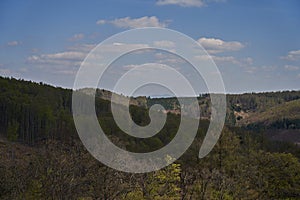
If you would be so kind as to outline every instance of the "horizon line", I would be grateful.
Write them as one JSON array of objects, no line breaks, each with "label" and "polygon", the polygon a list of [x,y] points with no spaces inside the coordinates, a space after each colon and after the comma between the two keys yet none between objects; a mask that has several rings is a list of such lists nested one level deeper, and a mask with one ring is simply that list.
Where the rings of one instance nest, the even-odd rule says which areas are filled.
[{"label": "horizon line", "polygon": [[[276,90],[271,90],[253,91],[233,92],[226,92],[225,95],[236,95],[255,94],[271,93],[290,92],[300,92],[300,89],[280,89]],[[29,82],[42,85],[41,84],[49,86],[56,88],[58,88],[75,91],[74,88],[66,87],[52,84],[41,81],[37,81],[29,79],[23,78],[18,78],[11,76],[6,76],[0,75],[0,78],[13,80],[24,81]],[[141,97],[149,97],[154,99],[165,98],[174,98],[177,96],[163,95],[148,95],[132,96],[128,96],[123,94],[119,94],[108,89],[103,88],[99,88],[85,87],[86,88],[81,88],[76,90],[85,89],[96,89],[103,90],[114,93],[120,95],[128,97],[136,98]],[[202,92],[196,97],[199,97],[200,95],[215,94],[219,94],[217,93]],[[181,98],[180,97],[184,98],[193,97],[191,96],[181,96],[177,98]],[[156,96],[162,96],[160,97],[154,97]]]}]

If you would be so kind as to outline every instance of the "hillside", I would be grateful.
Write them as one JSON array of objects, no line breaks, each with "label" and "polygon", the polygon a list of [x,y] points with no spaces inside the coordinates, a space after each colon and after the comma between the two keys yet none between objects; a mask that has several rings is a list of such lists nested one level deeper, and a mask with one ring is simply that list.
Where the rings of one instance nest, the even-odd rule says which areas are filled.
[{"label": "hillside", "polygon": [[[70,142],[78,137],[73,120],[71,111],[72,107],[71,102],[72,94],[72,90],[53,87],[42,83],[35,83],[28,81],[18,80],[11,78],[0,78],[0,130],[0,136],[7,138],[11,141],[16,141],[27,144],[32,145],[40,141],[51,139],[57,139],[66,142]],[[172,131],[175,132],[178,128],[179,116],[173,115],[168,115],[167,119],[167,123],[160,132],[153,137],[145,139],[137,139],[129,136],[119,129],[114,120],[111,112],[110,101],[101,98],[101,92],[96,94],[95,106],[97,115],[102,128],[107,135],[114,137],[118,137],[127,141],[123,143],[127,148],[138,152],[158,149],[171,140],[175,134],[168,134]],[[148,111],[143,104],[137,106],[133,103],[130,107],[130,112],[134,121],[140,125],[145,125],[149,123]],[[133,98],[133,102],[137,102],[140,98]],[[91,98],[88,94],[85,98]],[[142,146],[136,145],[140,142]],[[110,94],[108,91],[106,94]]]},{"label": "hillside", "polygon": [[[300,99],[300,91],[283,91],[281,92],[250,93],[240,94],[227,94],[227,113],[226,124],[232,126],[236,126],[245,125],[256,122],[256,120],[260,120],[256,116],[267,115],[261,120],[264,121],[272,120],[267,118],[271,117],[268,113],[273,111],[269,109],[277,110],[278,109],[280,110],[282,119],[284,118],[299,119],[299,109],[295,109],[291,108],[291,112],[284,112],[284,110],[289,109],[284,107],[299,107],[296,102],[290,105],[285,103],[294,101]],[[154,104],[160,104],[164,106],[168,113],[173,113],[180,114],[180,106],[178,100],[175,98],[170,97],[168,98],[148,98],[147,101],[148,108]],[[201,113],[200,116],[204,119],[210,119],[211,110],[210,99],[209,94],[201,94],[198,98],[199,105]],[[187,106],[191,111],[195,105],[183,105]]]},{"label": "hillside", "polygon": [[[129,98],[130,105],[138,106],[142,107],[147,108],[147,102],[146,97],[143,96],[139,97],[125,97],[125,96],[114,93],[114,95],[125,98]],[[111,101],[112,93],[113,92],[106,90],[102,89],[98,89],[97,88],[95,97],[103,100],[110,101]],[[86,88],[78,90],[83,93],[88,95],[92,95],[94,92],[94,90],[90,88]]]},{"label": "hillside", "polygon": [[294,101],[285,102],[267,109],[265,111],[261,112],[250,112],[248,117],[245,118],[240,120],[238,124],[242,125],[259,124],[266,127],[293,129],[299,129],[300,127],[300,100],[292,100]]},{"label": "hillside", "polygon": [[[72,118],[71,107],[72,90],[59,88],[39,83],[0,77],[0,199],[123,199],[127,200],[154,199],[297,199],[300,195],[300,148],[292,144],[284,142],[275,142],[267,138],[259,131],[226,125],[223,129],[221,137],[210,154],[203,159],[198,159],[199,149],[209,124],[207,119],[201,119],[197,136],[189,149],[174,163],[160,170],[144,174],[133,174],[120,172],[105,166],[93,158],[82,144],[77,135]],[[100,125],[110,140],[124,150],[138,153],[154,151],[161,148],[170,142],[176,134],[181,118],[176,114],[168,113],[166,123],[160,132],[153,137],[142,139],[132,137],[121,131],[114,121],[110,108],[111,102],[106,99],[110,92],[105,92],[103,99],[99,95],[95,101],[96,111]],[[136,123],[143,126],[149,123],[148,109],[144,106],[130,105],[130,114]],[[274,113],[278,109],[282,116],[287,115],[298,117],[299,100],[282,103],[283,108],[273,108]],[[199,97],[199,104],[209,112],[209,96]],[[155,99],[171,109],[173,99]],[[259,117],[255,120],[260,119],[268,121],[269,111],[267,109],[260,114],[267,117]],[[245,113],[255,112],[246,109],[248,105],[243,100],[242,109]],[[288,106],[291,112],[285,111]],[[91,98],[87,94],[83,94],[87,98]],[[296,135],[297,129],[292,129]]]},{"label": "hillside", "polygon": [[[300,100],[292,100],[294,101],[285,102],[276,106],[269,108],[262,112],[250,112],[242,119],[237,121],[237,125],[246,127],[249,129],[259,131],[266,135],[269,138],[275,141],[285,141],[299,145],[300,145]],[[239,116],[242,112],[239,112],[238,115]]]}]

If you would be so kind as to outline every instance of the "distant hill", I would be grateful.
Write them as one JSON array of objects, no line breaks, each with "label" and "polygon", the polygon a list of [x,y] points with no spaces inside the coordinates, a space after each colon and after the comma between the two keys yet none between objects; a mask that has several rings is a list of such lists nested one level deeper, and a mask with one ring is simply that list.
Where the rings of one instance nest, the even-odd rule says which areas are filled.
[{"label": "distant hill", "polygon": [[[292,142],[293,143],[300,144],[300,91],[283,91],[281,92],[249,93],[243,94],[231,94],[227,95],[227,107],[226,126],[233,126],[244,127],[255,132],[260,132],[272,140]],[[151,98],[147,100],[148,107],[154,104],[160,104],[164,106],[168,113],[173,113],[180,114],[181,111],[179,103],[176,98]],[[211,109],[210,98],[208,94],[199,95],[198,100],[201,113],[200,115],[202,119],[209,119],[211,114]],[[192,111],[195,105],[185,105]]]},{"label": "distant hill", "polygon": [[300,92],[298,91],[285,91],[283,92],[274,92],[253,94],[231,95],[228,96],[228,107],[233,118],[235,122],[235,126],[244,127],[257,133],[262,134],[268,138],[275,141],[283,141],[292,143],[300,145],[300,98],[299,100]]},{"label": "distant hill", "polygon": [[288,101],[290,102],[285,102],[267,109],[265,111],[261,112],[250,112],[248,117],[245,118],[240,120],[238,124],[242,125],[259,124],[265,127],[283,128],[287,129],[291,129],[300,128],[300,100],[298,99],[299,100]]},{"label": "distant hill", "polygon": [[[72,90],[55,87],[42,83],[36,83],[29,81],[19,80],[12,78],[4,78],[0,77],[0,134],[10,138],[32,144],[38,139],[49,138],[55,138],[64,139],[77,136],[73,121],[71,108]],[[300,129],[300,91],[285,91],[281,92],[253,93],[242,94],[227,95],[227,111],[226,124],[229,126],[243,126],[255,131],[263,129],[273,130],[273,134],[278,130],[281,136],[285,132],[284,137],[279,136],[272,134],[272,138],[288,138],[299,138],[296,130]],[[127,97],[120,95],[119,96],[125,98],[130,98],[132,118],[138,123],[145,126],[149,121],[148,108],[155,104],[161,104],[168,112],[173,125],[169,125],[171,129],[176,129],[177,115],[181,113],[181,108],[177,99],[172,97],[166,98]],[[120,130],[113,122],[110,110],[111,92],[103,89],[97,89],[96,98],[96,110],[98,117],[104,117],[107,121],[103,126],[112,133],[121,134]],[[210,120],[211,106],[209,94],[201,94],[198,98],[201,113],[200,115],[203,120]],[[193,113],[195,104],[186,104],[185,107]],[[84,94],[91,95],[91,89],[87,88],[82,90]],[[282,130],[293,130],[291,137],[286,137],[288,132]],[[161,140],[168,141],[161,137]],[[183,113],[187,115],[190,113]]]},{"label": "distant hill", "polygon": [[[123,98],[129,98],[130,100],[130,105],[133,105],[142,107],[147,108],[147,101],[145,96],[137,97],[127,97],[119,94],[113,93],[116,95]],[[104,100],[111,101],[111,97],[113,92],[107,90],[101,89],[97,89],[96,92],[96,98],[99,98]],[[92,95],[94,91],[94,89],[90,88],[83,88],[85,89],[80,89],[79,91],[84,93],[88,95]]]},{"label": "distant hill", "polygon": [[[41,83],[35,83],[31,81],[19,80],[12,78],[0,78],[0,136],[14,142],[20,142],[34,146],[39,142],[51,139],[58,140],[65,142],[70,142],[79,139],[75,127],[72,114],[72,90],[55,87]],[[96,94],[95,105],[95,111],[102,129],[110,137],[116,137],[124,141],[123,145],[127,148],[137,152],[141,152],[145,151],[158,149],[171,141],[178,129],[180,120],[179,116],[171,114],[167,116],[167,122],[160,132],[153,137],[142,139],[138,139],[130,136],[122,131],[115,122],[111,110],[111,104],[110,97],[112,93],[108,91],[98,89]],[[132,118],[135,123],[142,126],[149,124],[149,117],[145,102],[145,97],[130,98],[131,103],[129,110]],[[90,90],[86,89],[82,92],[83,98],[90,98]],[[204,131],[207,127],[207,123],[203,123]],[[120,109],[125,108],[120,105]]]},{"label": "distant hill", "polygon": [[[256,114],[260,113],[265,112],[272,108],[278,109],[274,107],[296,100],[300,99],[300,91],[283,91],[279,92],[252,93],[238,94],[227,94],[227,116],[226,123],[229,125],[245,125],[248,119],[248,117],[253,116],[248,123],[255,121]],[[178,100],[174,97],[168,98],[153,98],[147,99],[148,108],[154,104],[159,104],[163,105],[166,110],[171,113],[180,113],[180,106]],[[211,110],[210,99],[209,94],[202,94],[198,96],[198,100],[201,112],[201,117],[205,119],[210,119]],[[184,105],[189,107],[192,111],[194,105]],[[293,112],[298,114],[298,109]],[[283,113],[283,115],[288,114],[289,116],[289,113]],[[286,108],[282,108],[283,110]],[[280,107],[277,108],[280,109]]]},{"label": "distant hill", "polygon": [[[41,83],[0,77],[0,199],[131,199],[201,199],[298,199],[300,192],[300,148],[292,143],[298,143],[300,132],[298,125],[299,113],[299,92],[286,92],[254,94],[228,95],[227,122],[217,143],[207,157],[198,159],[199,150],[209,124],[209,119],[200,120],[196,138],[187,151],[174,163],[158,171],[141,174],[123,173],[105,166],[92,157],[79,140],[74,124],[72,114],[72,90],[55,87]],[[178,130],[180,123],[180,107],[176,98],[130,98],[132,102],[129,109],[133,121],[142,126],[149,124],[148,107],[156,103],[162,104],[168,112],[165,125],[155,136],[147,138],[140,138],[132,137],[122,131],[115,122],[111,112],[111,92],[103,90],[97,90],[95,101],[95,110],[101,127],[111,141],[119,147],[125,150],[138,153],[145,152],[152,152],[161,148],[172,141]],[[202,118],[209,118],[211,109],[209,95],[202,95],[197,99],[201,109]],[[91,99],[90,90],[86,90],[78,95],[83,98]],[[189,104],[186,98],[185,105],[192,112],[196,102]],[[179,197],[171,198],[174,193]],[[84,103],[79,107],[85,109]],[[196,119],[189,118],[189,122]],[[119,104],[120,109],[125,108]],[[106,151],[98,153],[105,154]]]}]

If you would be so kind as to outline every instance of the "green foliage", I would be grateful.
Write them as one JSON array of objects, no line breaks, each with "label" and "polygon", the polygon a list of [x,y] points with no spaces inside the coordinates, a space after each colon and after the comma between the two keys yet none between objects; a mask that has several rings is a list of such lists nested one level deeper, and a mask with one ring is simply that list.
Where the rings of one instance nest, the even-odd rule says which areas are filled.
[{"label": "green foliage", "polygon": [[300,92],[298,91],[285,91],[281,92],[276,92],[254,93],[248,93],[240,95],[229,95],[227,96],[228,106],[231,106],[232,109],[238,112],[242,110],[245,111],[250,111],[261,112],[265,111],[270,108],[281,104],[285,102],[289,102],[295,100],[300,99]]},{"label": "green foliage", "polygon": [[174,163],[163,169],[158,171],[154,173],[153,177],[151,178],[151,182],[148,187],[151,187],[150,195],[151,199],[172,199],[170,200],[180,199],[180,189],[179,185],[180,179],[180,175],[181,171],[180,164],[176,164]]},{"label": "green foliage", "polygon": [[261,183],[265,189],[264,194],[265,195],[273,199],[281,199],[285,198],[285,199],[289,198],[291,199],[299,197],[300,193],[300,173],[299,175],[300,164],[297,158],[290,154],[276,153],[271,154],[269,153],[265,153],[261,152],[258,156],[258,162]]},{"label": "green foliage", "polygon": [[7,130],[7,137],[9,141],[17,141],[18,137],[18,131],[19,125],[16,121],[12,121],[14,122],[9,123]]},{"label": "green foliage", "polygon": [[253,126],[268,128],[283,129],[299,129],[300,127],[300,100],[294,100],[292,101],[286,102],[276,106],[270,108],[263,112],[259,112],[251,115],[250,117],[245,120],[244,121],[245,124],[249,124]]},{"label": "green foliage", "polygon": [[2,88],[0,95],[0,133],[8,132],[9,136],[8,137],[14,140],[18,140],[32,145],[38,140],[46,138],[55,138],[62,137],[66,134],[74,134],[74,126],[65,125],[72,123],[71,112],[71,90],[66,90],[61,88],[57,88],[47,85],[34,83],[27,81],[5,78],[0,78],[0,88]]},{"label": "green foliage", "polygon": [[[104,166],[97,161],[87,152],[78,139],[73,122],[71,112],[71,97],[72,91],[60,88],[55,88],[48,85],[0,77],[0,199],[146,199],[229,199],[297,199],[300,195],[300,154],[299,147],[287,143],[271,141],[262,136],[264,129],[270,127],[277,129],[298,129],[299,101],[300,96],[299,92],[289,92],[235,95],[229,95],[228,100],[227,117],[230,127],[225,127],[219,140],[210,154],[203,159],[198,159],[199,148],[202,143],[209,124],[208,120],[201,120],[197,136],[194,142],[187,152],[176,162],[158,171],[145,174],[136,174],[122,173]],[[139,139],[131,137],[121,131],[114,121],[110,109],[110,102],[99,98],[104,96],[108,97],[109,93],[103,92],[96,97],[96,112],[101,126],[110,139],[121,148],[136,152],[146,152],[158,149],[170,142],[177,132],[180,116],[173,114],[167,114],[167,122],[161,131],[153,137],[144,139]],[[262,121],[262,130],[254,132],[254,128],[249,129],[234,127],[235,121],[234,111],[239,112],[258,112]],[[130,110],[133,120],[140,125],[145,125],[149,123],[148,108],[131,105]],[[161,103],[168,109],[180,109],[177,100],[173,98],[161,99],[148,99],[147,104]],[[208,95],[202,95],[198,98],[203,116],[210,117],[210,101]],[[146,104],[142,97],[136,104]],[[14,141],[19,141],[31,146],[23,145]],[[83,98],[89,98],[83,94]],[[172,158],[166,158],[171,162]]]}]

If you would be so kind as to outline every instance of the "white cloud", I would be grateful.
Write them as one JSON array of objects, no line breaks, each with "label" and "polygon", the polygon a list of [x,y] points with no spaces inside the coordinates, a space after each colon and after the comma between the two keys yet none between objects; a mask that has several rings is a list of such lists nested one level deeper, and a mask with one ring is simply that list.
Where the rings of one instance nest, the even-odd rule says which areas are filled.
[{"label": "white cloud", "polygon": [[91,51],[92,49],[96,47],[96,44],[77,44],[72,46],[67,48],[68,51],[72,51],[83,52],[87,53]]},{"label": "white cloud", "polygon": [[235,58],[236,57],[230,56],[212,56],[212,58],[215,62],[220,63],[229,63],[236,64],[240,64],[240,61]]},{"label": "white cloud", "polygon": [[0,68],[0,75],[3,76],[8,77],[12,76],[15,77],[19,77],[20,73],[18,71],[20,70],[14,70],[6,68]]},{"label": "white cloud", "polygon": [[297,66],[289,65],[285,65],[284,68],[289,71],[295,71],[299,70],[299,67]]},{"label": "white cloud", "polygon": [[273,72],[277,70],[278,68],[277,66],[273,65],[264,65],[259,67],[257,66],[243,66],[245,67],[244,69],[246,73],[250,74],[254,74],[254,73],[256,74],[261,73],[266,74],[264,73],[270,74],[270,72]]},{"label": "white cloud", "polygon": [[269,65],[264,65],[260,68],[264,71],[267,72],[275,71],[277,68],[277,66]]},{"label": "white cloud", "polygon": [[72,41],[77,41],[81,40],[85,37],[84,34],[80,33],[78,34],[76,34],[72,36],[69,40]]},{"label": "white cloud", "polygon": [[295,50],[293,51],[289,51],[287,56],[284,56],[280,58],[283,59],[291,61],[295,61],[300,60],[300,50]]},{"label": "white cloud", "polygon": [[[106,52],[112,52],[129,51],[133,49],[142,49],[147,48],[150,46],[146,44],[132,43],[115,43],[111,45],[107,45],[103,46],[103,51]],[[143,50],[146,51],[148,50]]]},{"label": "white cloud", "polygon": [[8,69],[3,68],[5,69],[1,68],[3,69],[1,69],[0,67],[0,74],[3,75],[11,74],[11,71]]},{"label": "white cloud", "polygon": [[15,69],[9,68],[3,64],[0,64],[0,76],[4,76],[9,77],[9,76],[16,77],[20,77],[21,74],[28,72],[28,69],[24,67],[19,68]]},{"label": "white cloud", "polygon": [[41,55],[41,57],[49,59],[66,60],[81,60],[85,58],[86,54],[81,52],[75,52],[69,51],[71,52],[63,52],[51,54],[47,54]]},{"label": "white cloud", "polygon": [[21,42],[17,41],[11,41],[6,44],[9,46],[17,46],[21,44]]},{"label": "white cloud", "polygon": [[242,60],[245,64],[252,65],[253,63],[253,59],[249,57],[245,58]]},{"label": "white cloud", "polygon": [[59,70],[55,70],[54,73],[54,74],[67,75],[75,75],[77,71],[76,69],[57,69]]},{"label": "white cloud", "polygon": [[[169,65],[160,63],[144,63],[142,64],[136,64],[124,65],[122,68],[126,71],[132,70],[130,74],[133,75],[135,75],[139,78],[136,79],[143,79],[144,76],[147,79],[149,77],[149,73],[153,73],[158,76],[163,76],[166,78],[172,79],[175,77],[169,76],[166,77],[166,76],[160,73],[163,71],[168,71],[170,67]],[[132,81],[134,80],[129,80]]]},{"label": "white cloud", "polygon": [[21,72],[28,72],[28,68],[23,67],[18,70]]},{"label": "white cloud", "polygon": [[155,54],[155,58],[157,59],[156,62],[159,63],[169,65],[178,64],[182,64],[186,62],[186,61],[181,58],[177,56],[172,54],[168,54],[159,52]]},{"label": "white cloud", "polygon": [[38,53],[39,51],[39,49],[37,48],[33,48],[29,51],[31,51],[31,53]]},{"label": "white cloud", "polygon": [[65,51],[54,53],[35,55],[30,56],[27,58],[27,62],[34,64],[55,65],[77,66],[79,66],[84,59],[87,55],[96,45],[94,44],[79,44],[67,48],[67,50]]},{"label": "white cloud", "polygon": [[155,3],[158,5],[178,5],[184,7],[201,7],[205,5],[204,1],[202,0],[159,0]]},{"label": "white cloud", "polygon": [[237,51],[245,47],[242,43],[235,41],[224,41],[220,39],[211,38],[207,38],[203,37],[198,40],[199,43],[206,49],[208,53],[212,53],[212,54],[225,52],[230,51]]},{"label": "white cloud", "polygon": [[177,5],[183,7],[202,7],[206,5],[207,3],[212,2],[225,2],[225,0],[157,0],[156,3],[156,4],[161,6],[166,5]]},{"label": "white cloud", "polygon": [[68,51],[62,52],[50,54],[33,55],[27,58],[27,62],[31,64],[36,64],[38,67],[38,69],[43,71],[47,73],[57,74],[68,75],[73,75],[77,72],[78,68],[83,60],[87,54],[83,52]]},{"label": "white cloud", "polygon": [[216,64],[221,66],[224,65],[233,65],[238,66],[244,68],[247,73],[253,73],[257,68],[258,67],[253,67],[253,59],[249,57],[245,58],[240,58],[240,59],[233,56],[225,56],[207,55],[197,55],[199,56],[195,56],[195,58],[201,61],[206,61],[210,59],[214,59],[213,60]]},{"label": "white cloud", "polygon": [[194,58],[201,60],[206,60],[213,59],[214,62],[218,65],[224,65],[226,66],[233,65],[241,67],[245,70],[246,73],[252,74],[256,72],[258,68],[253,66],[253,59],[250,57],[242,58],[238,58],[234,56],[228,55],[221,56],[217,54],[220,53],[225,53],[233,51],[237,51],[240,50],[246,46],[240,42],[236,41],[224,41],[220,39],[212,38],[206,38],[202,37],[198,41],[206,50],[209,54],[210,55],[199,55]]},{"label": "white cloud", "polygon": [[147,17],[149,16],[143,16],[145,17],[137,18],[129,18],[131,17],[120,18],[112,20],[98,20],[97,23],[98,25],[107,24],[111,24],[117,27],[122,28],[134,28],[153,27],[166,27],[167,25],[167,23],[166,22],[162,22],[155,16]]},{"label": "white cloud", "polygon": [[98,25],[102,25],[107,23],[107,20],[105,20],[101,19],[103,20],[99,20],[96,22]]},{"label": "white cloud", "polygon": [[[69,47],[66,51],[55,53],[36,55],[28,56],[27,61],[31,63],[44,64],[50,64],[50,65],[54,64],[75,65],[79,65],[85,58],[88,54],[96,45],[94,44],[80,44],[82,45],[77,45]],[[102,48],[98,50],[99,54],[100,52],[107,53],[113,53],[122,51],[128,51],[132,49],[141,49],[149,47],[149,45],[145,44],[131,43],[133,44],[125,43],[113,43],[115,44],[110,44],[102,45]]]},{"label": "white cloud", "polygon": [[213,59],[213,61],[219,64],[229,63],[241,65],[243,63],[234,57],[232,56],[222,56],[206,55],[200,55],[195,57],[195,58],[199,60],[205,61],[206,60]]},{"label": "white cloud", "polygon": [[80,64],[77,62],[79,62],[85,58],[87,54],[82,52],[66,51],[67,52],[62,52],[50,54],[33,55],[27,58],[27,62],[28,60],[30,63],[43,64],[58,65],[60,64],[65,65],[69,65]]},{"label": "white cloud", "polygon": [[168,65],[155,63],[144,63],[142,64],[136,64],[124,65],[123,68],[126,69],[131,69],[135,68],[139,69],[139,68],[143,70],[152,70],[152,68],[158,69],[156,68],[162,69],[166,69],[164,68],[169,67]]},{"label": "white cloud", "polygon": [[245,72],[249,74],[253,74],[258,70],[257,67],[247,67],[245,70]]},{"label": "white cloud", "polygon": [[211,59],[212,59],[212,56],[208,55],[198,55],[194,57],[199,60],[204,61]]},{"label": "white cloud", "polygon": [[174,48],[175,47],[175,43],[171,41],[164,40],[162,41],[156,41],[154,42],[154,46],[164,48]]}]

